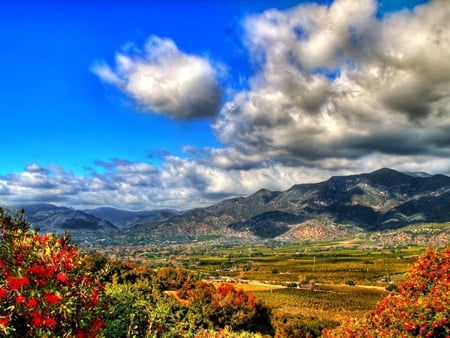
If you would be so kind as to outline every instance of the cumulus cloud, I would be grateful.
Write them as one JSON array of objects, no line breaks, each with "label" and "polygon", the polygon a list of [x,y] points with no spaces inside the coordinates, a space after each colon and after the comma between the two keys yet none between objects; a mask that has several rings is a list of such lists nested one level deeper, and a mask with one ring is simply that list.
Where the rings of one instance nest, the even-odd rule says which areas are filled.
[{"label": "cumulus cloud", "polygon": [[400,158],[382,154],[371,154],[358,159],[331,159],[318,166],[289,166],[280,162],[272,163],[267,162],[256,168],[249,169],[241,168],[234,169],[222,168],[212,163],[203,162],[171,156],[167,157],[162,168],[157,168],[149,163],[115,159],[98,162],[96,168],[91,168],[91,176],[78,176],[57,167],[43,168],[39,172],[26,170],[22,172],[0,177],[0,205],[25,205],[33,203],[51,203],[83,209],[101,206],[111,206],[132,210],[174,208],[179,210],[211,205],[226,198],[249,195],[264,187],[276,191],[285,190],[297,183],[310,183],[325,180],[334,175],[345,175],[362,172],[369,172],[379,168],[381,163],[399,170],[410,171],[424,171],[424,164],[428,173],[449,173],[447,159],[430,156],[405,156]]},{"label": "cumulus cloud", "polygon": [[[284,190],[297,183],[319,182],[332,176],[374,171],[381,167],[391,167],[398,170],[450,174],[450,7],[447,0],[435,0],[410,10],[376,16],[376,2],[371,0],[336,0],[331,5],[303,4],[286,11],[272,10],[246,18],[243,24],[246,32],[245,44],[256,70],[244,90],[234,92],[213,123],[213,129],[224,147],[208,149],[185,146],[189,158],[176,157],[166,153],[159,155],[159,166],[120,159],[97,161],[89,176],[77,176],[60,168],[43,168],[36,164],[28,165],[23,172],[0,177],[0,199],[8,203],[44,201],[82,207],[109,205],[128,209],[187,208],[209,205],[228,197],[250,194],[263,187],[273,190]],[[99,63],[92,69],[102,80],[116,86],[135,99],[141,106],[177,119],[212,116],[220,109],[221,97],[216,68],[206,59],[180,52],[171,40],[152,37],[143,50],[133,53],[117,53],[115,69]]]},{"label": "cumulus cloud", "polygon": [[[371,0],[356,1],[337,0],[329,6],[313,5],[301,5],[286,11],[272,10],[249,17],[244,23],[247,47],[260,69],[251,80],[249,89],[238,93],[223,108],[214,128],[219,139],[230,148],[229,153],[238,153],[238,167],[247,160],[249,164],[267,159],[289,163],[326,166],[326,162],[335,159],[361,159],[370,154],[380,154],[396,156],[427,156],[448,157],[450,153],[450,140],[447,136],[450,125],[450,8],[447,1],[434,1],[410,11],[403,11],[376,18],[376,2]],[[221,151],[216,162],[231,165]]]},{"label": "cumulus cloud", "polygon": [[172,40],[152,36],[146,43],[144,50],[132,54],[116,53],[116,66],[114,70],[105,63],[99,63],[92,66],[92,71],[105,82],[116,86],[136,101],[143,109],[158,113],[167,115],[175,119],[190,119],[217,115],[222,103],[222,92],[217,77],[220,72],[219,65],[217,70],[207,58],[187,54],[180,51]]}]

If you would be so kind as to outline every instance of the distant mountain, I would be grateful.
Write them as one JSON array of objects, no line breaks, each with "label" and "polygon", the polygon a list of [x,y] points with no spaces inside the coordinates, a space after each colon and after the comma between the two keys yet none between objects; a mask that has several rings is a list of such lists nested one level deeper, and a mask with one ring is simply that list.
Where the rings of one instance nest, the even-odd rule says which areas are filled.
[{"label": "distant mountain", "polygon": [[125,228],[133,226],[140,224],[146,224],[156,222],[164,221],[177,213],[177,211],[168,209],[161,210],[139,211],[130,211],[124,210],[108,207],[102,207],[94,209],[83,210],[85,213],[107,221],[111,223],[120,228]]},{"label": "distant mountain", "polygon": [[101,208],[82,211],[46,204],[29,205],[25,209],[27,219],[37,228],[47,231],[59,232],[66,231],[74,232],[84,243],[97,241],[103,245],[143,245],[168,241],[183,242],[196,240],[200,241],[214,239],[225,241],[239,240],[254,241],[271,239],[278,240],[315,240],[339,238],[345,236],[383,231],[389,231],[420,223],[435,223],[450,222],[450,177],[443,175],[429,175],[425,173],[403,173],[390,169],[384,168],[373,172],[347,176],[335,176],[323,182],[310,184],[298,184],[283,192],[262,189],[247,197],[232,198],[208,207],[179,212],[172,210],[140,211],[136,212],[109,208]]},{"label": "distant mountain", "polygon": [[34,228],[39,228],[43,232],[52,232],[61,233],[66,231],[70,232],[85,231],[96,231],[101,230],[106,231],[118,229],[118,228],[109,222],[91,215],[89,215],[81,211],[63,207],[56,206],[51,204],[35,204],[33,205],[29,205],[24,208],[26,212],[25,215]]},{"label": "distant mountain", "polygon": [[209,207],[196,209],[175,215],[167,220],[138,226],[127,230],[128,236],[146,237],[150,240],[165,240],[185,238],[199,238],[203,236],[215,236],[223,238],[243,237],[256,239],[283,238],[289,239],[307,236],[314,238],[324,236],[328,238],[350,233],[359,229],[365,231],[380,231],[399,228],[411,224],[429,222],[450,222],[450,178],[444,175],[406,174],[390,169],[384,168],[370,173],[347,176],[335,176],[321,183],[296,185],[283,192],[275,192],[263,189],[247,197],[229,199]]}]

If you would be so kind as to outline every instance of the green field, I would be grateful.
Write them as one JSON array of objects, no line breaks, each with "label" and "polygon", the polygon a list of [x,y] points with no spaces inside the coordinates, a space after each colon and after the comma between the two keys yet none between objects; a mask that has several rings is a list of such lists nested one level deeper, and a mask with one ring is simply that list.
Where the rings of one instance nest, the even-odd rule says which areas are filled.
[{"label": "green field", "polygon": [[180,255],[171,257],[192,269],[208,275],[262,281],[275,284],[306,283],[312,280],[318,283],[327,284],[344,284],[350,282],[358,285],[387,286],[388,282],[397,283],[415,260],[418,254],[422,253],[425,249],[421,247],[385,248],[362,248],[353,242],[338,242],[308,244],[269,246],[264,245],[232,247],[228,248],[216,247],[197,249],[192,249],[189,254]]},{"label": "green field", "polygon": [[407,246],[394,248],[366,247],[363,241],[348,240],[293,244],[277,244],[271,243],[254,245],[234,246],[213,245],[179,246],[175,248],[149,252],[140,255],[139,263],[155,268],[165,266],[183,267],[197,272],[205,279],[213,280],[217,283],[224,281],[236,283],[236,287],[251,291],[257,297],[264,301],[275,313],[299,316],[307,316],[338,321],[344,319],[350,315],[358,317],[371,310],[388,292],[385,288],[394,287],[401,282],[418,255],[424,252],[425,248],[417,246]]}]

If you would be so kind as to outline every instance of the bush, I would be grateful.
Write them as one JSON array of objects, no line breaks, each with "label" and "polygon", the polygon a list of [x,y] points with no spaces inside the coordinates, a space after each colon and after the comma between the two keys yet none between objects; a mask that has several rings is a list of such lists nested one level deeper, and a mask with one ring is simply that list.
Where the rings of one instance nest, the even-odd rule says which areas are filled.
[{"label": "bush", "polygon": [[450,247],[440,251],[430,249],[423,256],[419,257],[405,281],[400,284],[398,292],[393,292],[382,300],[375,309],[368,316],[361,320],[348,320],[335,330],[325,330],[323,333],[325,337],[417,337],[450,337]]},{"label": "bush", "polygon": [[388,291],[393,291],[397,292],[399,289],[397,285],[395,284],[391,284],[387,286],[386,289]]},{"label": "bush", "polygon": [[321,331],[325,328],[335,327],[339,324],[333,320],[320,319],[313,317],[307,317],[290,315],[284,314],[280,314],[275,316],[273,320],[273,324],[275,332],[274,338],[282,338],[286,337],[293,338],[309,338],[318,337],[321,335]]},{"label": "bush", "polygon": [[74,245],[70,244],[70,239],[68,235],[57,237],[51,234],[41,235],[37,232],[30,229],[30,224],[25,220],[23,211],[17,212],[13,218],[0,207],[0,333],[7,336],[30,337],[39,337],[58,336],[95,337],[101,334],[103,324],[100,313],[103,294],[103,285],[83,269],[83,259]]},{"label": "bush", "polygon": [[259,301],[249,292],[244,291],[241,289],[237,289],[231,284],[223,283],[217,287],[208,310],[209,318],[214,325],[219,328],[229,327],[235,330],[264,331],[271,331],[272,327],[270,323],[270,318],[271,314],[269,309]]}]

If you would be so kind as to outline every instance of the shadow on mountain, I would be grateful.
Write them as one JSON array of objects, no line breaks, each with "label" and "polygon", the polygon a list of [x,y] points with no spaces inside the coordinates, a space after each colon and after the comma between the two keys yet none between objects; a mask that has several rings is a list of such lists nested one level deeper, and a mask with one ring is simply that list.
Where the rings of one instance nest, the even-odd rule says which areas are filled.
[{"label": "shadow on mountain", "polygon": [[303,222],[307,219],[302,216],[279,211],[271,211],[253,217],[246,221],[229,224],[228,227],[233,230],[242,232],[247,231],[251,232],[254,235],[264,239],[268,239],[277,237],[285,233],[290,229],[290,225]]}]

